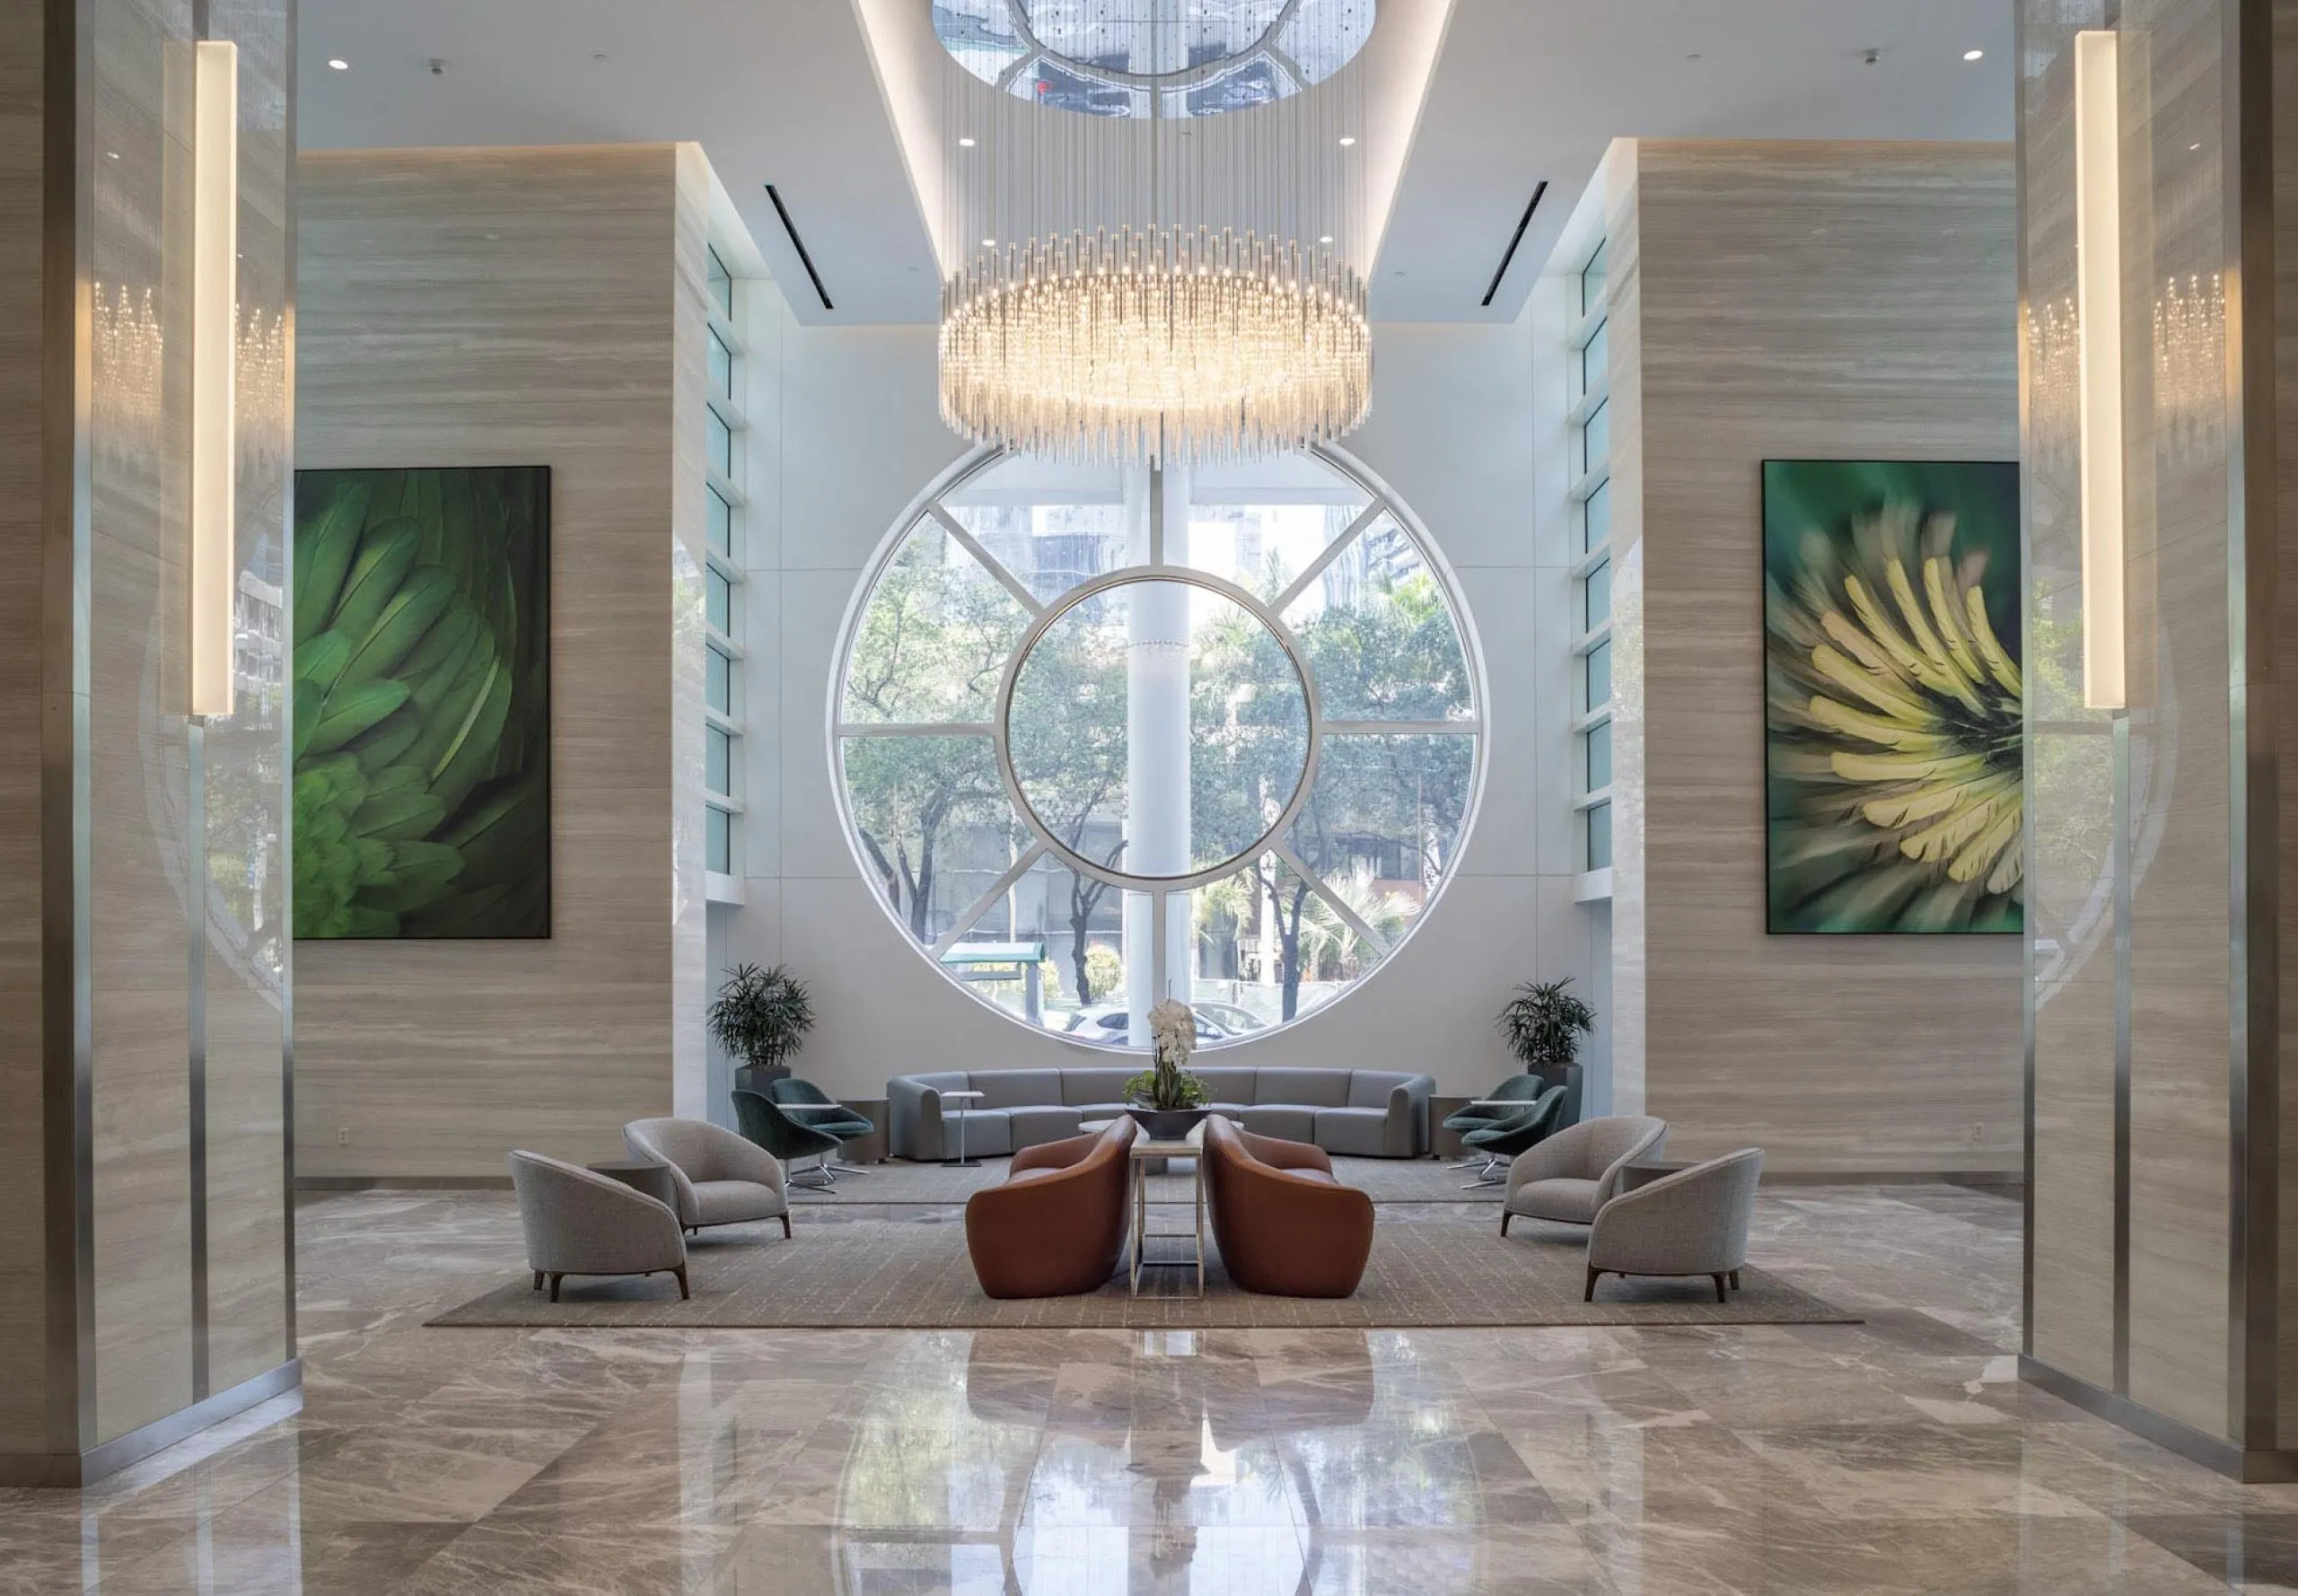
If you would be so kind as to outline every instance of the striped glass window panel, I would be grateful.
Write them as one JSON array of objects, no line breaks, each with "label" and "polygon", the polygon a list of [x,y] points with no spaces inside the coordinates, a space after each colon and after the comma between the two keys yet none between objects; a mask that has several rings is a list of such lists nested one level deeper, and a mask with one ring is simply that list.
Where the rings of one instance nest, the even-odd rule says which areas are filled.
[{"label": "striped glass window panel", "polygon": [[1583,394],[1601,386],[1607,376],[1609,321],[1598,323],[1587,343],[1579,353],[1579,392]]},{"label": "striped glass window panel", "polygon": [[1585,737],[1585,792],[1597,792],[1608,787],[1611,781],[1611,723],[1608,721],[1590,729]]},{"label": "striped glass window panel", "polygon": [[731,273],[715,250],[706,251],[706,286],[711,303],[718,314],[729,320],[733,317],[733,289]]},{"label": "striped glass window panel", "polygon": [[1598,405],[1589,416],[1582,432],[1582,469],[1583,473],[1593,471],[1605,464],[1609,457],[1609,435],[1610,420],[1608,401]]},{"label": "striped glass window panel", "polygon": [[732,688],[732,661],[715,646],[706,646],[706,700],[709,708],[730,716],[733,714]]},{"label": "striped glass window panel", "polygon": [[1599,563],[1588,571],[1583,584],[1583,631],[1592,631],[1610,617],[1610,570],[1609,559]]},{"label": "striped glass window panel", "polygon": [[713,330],[708,336],[708,357],[710,389],[714,396],[731,400],[732,397],[733,355]]},{"label": "striped glass window panel", "polygon": [[1591,871],[1609,868],[1612,865],[1611,807],[1609,801],[1590,807],[1584,813],[1584,826],[1586,868]]},{"label": "striped glass window panel", "polygon": [[706,570],[706,617],[709,627],[730,638],[734,636],[732,622],[732,584],[725,576],[715,568]]},{"label": "striped glass window panel", "polygon": [[732,874],[732,815],[725,811],[711,807],[706,809],[706,863],[707,870],[723,874]]},{"label": "striped glass window panel", "polygon": [[715,726],[706,726],[706,786],[711,793],[723,796],[732,796],[731,770],[732,760],[732,738],[726,731]]},{"label": "striped glass window panel", "polygon": [[724,421],[715,411],[706,412],[706,457],[709,469],[724,478],[732,480],[733,443],[732,433]]},{"label": "striped glass window panel", "polygon": [[1590,650],[1585,657],[1583,712],[1598,708],[1610,700],[1612,688],[1611,679],[1610,643],[1609,639]]},{"label": "striped glass window panel", "polygon": [[1590,493],[1582,504],[1582,552],[1589,552],[1604,543],[1609,533],[1610,484],[1608,478]]},{"label": "striped glass window panel", "polygon": [[1606,245],[1601,242],[1580,274],[1581,296],[1581,314],[1585,314],[1594,310],[1603,300],[1606,283]]},{"label": "striped glass window panel", "polygon": [[732,506],[714,488],[707,491],[708,539],[711,548],[730,557],[734,557],[732,540],[733,514]]}]

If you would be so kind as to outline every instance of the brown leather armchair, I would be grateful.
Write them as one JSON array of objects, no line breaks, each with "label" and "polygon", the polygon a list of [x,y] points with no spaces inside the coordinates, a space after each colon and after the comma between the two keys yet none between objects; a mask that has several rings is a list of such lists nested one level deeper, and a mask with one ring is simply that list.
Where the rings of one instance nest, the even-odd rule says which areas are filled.
[{"label": "brown leather armchair", "polygon": [[966,1234],[970,1258],[983,1292],[994,1299],[1028,1298],[1093,1293],[1114,1275],[1127,1236],[1129,1151],[1137,1132],[1134,1119],[1124,1116],[1098,1133],[1030,1146],[1013,1156],[1005,1182],[974,1193],[966,1206]]},{"label": "brown leather armchair", "polygon": [[1329,1154],[1315,1146],[1245,1133],[1217,1115],[1205,1123],[1204,1144],[1213,1229],[1223,1263],[1231,1279],[1250,1292],[1297,1297],[1345,1297],[1355,1293],[1368,1259],[1374,1229],[1374,1207],[1365,1192],[1340,1184],[1332,1177]]}]

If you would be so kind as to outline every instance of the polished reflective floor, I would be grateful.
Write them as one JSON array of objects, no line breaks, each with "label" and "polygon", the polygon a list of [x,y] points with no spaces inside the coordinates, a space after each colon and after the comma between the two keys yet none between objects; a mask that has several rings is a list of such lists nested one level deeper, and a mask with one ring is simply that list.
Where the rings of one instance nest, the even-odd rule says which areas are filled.
[{"label": "polished reflective floor", "polygon": [[[2003,1197],[1947,1188],[1778,1189],[1762,1198],[1757,1259],[1868,1321],[1862,1326],[1367,1331],[557,1331],[421,1329],[428,1315],[487,1288],[520,1256],[508,1196],[364,1194],[307,1202],[298,1232],[307,1397],[301,1414],[263,1409],[85,1493],[0,1493],[0,1591],[206,1593],[914,1592],[1092,1596],[1522,1592],[2177,1592],[2298,1590],[2298,1487],[2239,1487],[2015,1381],[2019,1209]],[[833,1225],[868,1212],[844,1201],[808,1206],[799,1223]],[[1467,1206],[1417,1223],[1489,1223]],[[913,1222],[952,1224],[956,1211],[908,1210]]]}]

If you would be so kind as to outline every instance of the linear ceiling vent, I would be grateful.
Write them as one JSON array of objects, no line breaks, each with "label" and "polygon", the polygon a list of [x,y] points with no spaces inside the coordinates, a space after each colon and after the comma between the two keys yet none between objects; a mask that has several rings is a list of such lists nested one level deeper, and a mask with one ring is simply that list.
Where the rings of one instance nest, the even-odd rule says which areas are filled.
[{"label": "linear ceiling vent", "polygon": [[1480,304],[1487,309],[1491,306],[1548,185],[1543,179],[1538,184],[1516,226]]},{"label": "linear ceiling vent", "polygon": [[774,183],[766,183],[764,188],[824,310],[832,311],[835,307],[811,258],[796,228],[789,211]]}]

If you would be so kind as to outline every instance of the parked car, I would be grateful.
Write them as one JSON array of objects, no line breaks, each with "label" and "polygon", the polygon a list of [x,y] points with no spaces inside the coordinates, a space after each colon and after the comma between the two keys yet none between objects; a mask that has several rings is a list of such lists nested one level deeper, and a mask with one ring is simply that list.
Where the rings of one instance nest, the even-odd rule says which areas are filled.
[{"label": "parked car", "polygon": [[[1075,1013],[1065,1029],[1071,1033],[1081,1033],[1101,1042],[1122,1045],[1129,1042],[1130,1011],[1123,1005],[1095,1004]],[[1195,1009],[1197,1039],[1201,1043],[1226,1040],[1247,1030],[1260,1028],[1260,1023],[1246,1012],[1228,1004],[1209,1004]],[[1209,1013],[1210,1009],[1227,1011],[1231,1018],[1224,1019]]]}]

